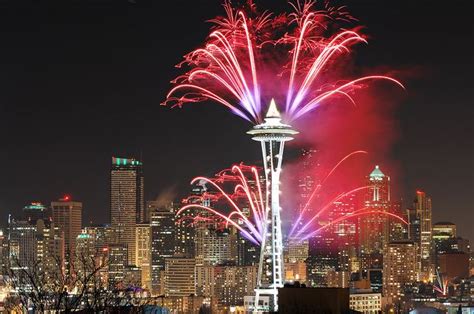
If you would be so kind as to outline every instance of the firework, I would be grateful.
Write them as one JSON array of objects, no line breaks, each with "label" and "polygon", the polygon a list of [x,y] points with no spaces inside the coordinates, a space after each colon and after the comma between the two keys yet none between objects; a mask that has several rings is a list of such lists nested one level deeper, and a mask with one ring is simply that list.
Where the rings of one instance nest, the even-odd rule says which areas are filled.
[{"label": "firework", "polygon": [[372,75],[347,80],[328,75],[333,67],[347,55],[355,44],[368,42],[356,29],[344,29],[344,25],[356,20],[343,7],[337,8],[326,6],[319,9],[313,1],[300,2],[290,3],[293,12],[279,14],[266,12],[259,14],[253,4],[249,8],[235,9],[228,1],[224,5],[226,16],[210,20],[213,24],[212,31],[203,46],[185,55],[184,60],[178,67],[188,67],[187,71],[172,82],[176,85],[170,90],[164,103],[174,106],[211,100],[227,107],[235,114],[256,124],[262,123],[262,103],[268,103],[274,97],[277,103],[285,104],[283,114],[285,122],[290,123],[318,107],[332,97],[340,96],[355,104],[352,94],[371,80],[388,80],[402,87],[401,83],[395,79],[384,75]]},{"label": "firework", "polygon": [[[265,184],[258,167],[246,165],[241,163],[219,172],[213,178],[201,177],[195,177],[190,184],[206,185],[206,189],[202,194],[189,196],[183,200],[183,205],[177,213],[179,215],[189,209],[193,209],[207,214],[181,216],[177,223],[188,221],[189,226],[201,221],[212,221],[224,227],[233,226],[247,239],[255,244],[260,244],[264,237],[265,197]],[[409,223],[402,217],[393,213],[368,207],[359,208],[343,215],[335,217],[321,227],[317,223],[319,218],[338,201],[356,193],[368,191],[369,186],[361,186],[339,194],[328,202],[319,206],[314,212],[308,210],[316,192],[324,190],[324,184],[344,161],[357,154],[367,154],[363,151],[354,151],[343,158],[332,168],[319,185],[314,188],[309,199],[298,214],[298,218],[286,236],[297,241],[303,241],[316,235],[337,223],[355,218],[362,215],[386,215],[407,224]]]},{"label": "firework", "polygon": [[[191,224],[204,219],[208,221],[212,220],[218,223],[224,223],[226,227],[230,225],[234,227],[246,238],[255,244],[260,244],[263,236],[263,218],[265,214],[265,201],[260,180],[257,167],[240,164],[219,172],[213,178],[201,177],[197,177],[192,180],[190,184],[197,184],[206,186],[206,191],[199,195],[193,195],[187,198],[183,202],[185,205],[176,213],[179,215],[189,209],[195,209],[200,211],[207,212],[207,216],[183,216],[181,220],[190,220]],[[220,211],[213,207],[220,202],[225,202],[224,209]],[[223,186],[227,184],[231,184],[230,189]],[[210,203],[205,201],[210,199]]]},{"label": "firework", "polygon": [[[334,79],[333,68],[356,43],[366,43],[366,39],[355,29],[346,29],[342,25],[356,20],[342,7],[338,8],[327,6],[318,9],[313,1],[290,3],[293,12],[278,14],[267,12],[259,13],[251,0],[246,9],[235,9],[228,1],[224,5],[226,16],[211,20],[214,26],[204,45],[186,55],[178,67],[187,67],[185,73],[176,78],[164,104],[175,106],[211,100],[225,106],[235,114],[256,125],[248,133],[261,143],[266,190],[262,191],[257,170],[252,168],[256,184],[251,187],[239,166],[232,167],[231,173],[239,179],[231,196],[215,180],[203,177],[194,178],[193,183],[201,182],[210,186],[227,201],[232,211],[225,214],[206,205],[194,203],[184,206],[178,214],[192,207],[209,212],[227,225],[232,225],[240,231],[243,236],[261,247],[255,302],[257,310],[261,294],[271,296],[269,307],[258,310],[278,311],[277,295],[284,282],[283,247],[280,211],[280,176],[285,142],[291,140],[298,132],[292,129],[290,123],[306,115],[333,97],[343,97],[355,105],[354,92],[371,80],[386,80],[403,87],[396,79],[382,75],[372,75],[346,80],[340,78]],[[307,239],[322,229],[310,230],[313,223],[321,212],[325,211],[331,204],[348,195],[344,193],[327,205],[298,229],[292,230],[297,238]],[[250,211],[246,214],[233,199],[238,192],[245,196]],[[263,116],[263,103],[270,103],[267,115]],[[282,116],[275,103],[285,104]],[[365,214],[364,210],[353,212],[352,217]],[[299,228],[303,215],[299,216],[295,225]],[[366,188],[361,186],[350,193]]]}]

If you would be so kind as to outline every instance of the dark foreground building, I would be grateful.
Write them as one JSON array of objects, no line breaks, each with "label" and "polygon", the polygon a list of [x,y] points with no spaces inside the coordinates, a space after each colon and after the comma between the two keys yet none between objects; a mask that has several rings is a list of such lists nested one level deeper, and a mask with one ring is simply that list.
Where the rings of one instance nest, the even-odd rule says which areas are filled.
[{"label": "dark foreground building", "polygon": [[356,313],[349,309],[349,288],[315,288],[295,287],[291,286],[278,289],[278,313],[285,314],[299,314],[316,313],[327,314],[350,313]]}]

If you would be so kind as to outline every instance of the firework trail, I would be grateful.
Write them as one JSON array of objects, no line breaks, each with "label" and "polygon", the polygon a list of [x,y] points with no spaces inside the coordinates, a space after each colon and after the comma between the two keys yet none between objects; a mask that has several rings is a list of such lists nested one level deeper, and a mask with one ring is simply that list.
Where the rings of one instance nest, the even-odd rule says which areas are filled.
[{"label": "firework trail", "polygon": [[[200,195],[193,195],[183,200],[184,206],[177,212],[177,216],[190,209],[196,210],[207,214],[191,216],[182,216],[176,223],[191,220],[189,226],[201,221],[210,221],[220,224],[224,227],[233,226],[246,238],[254,244],[260,244],[264,236],[264,218],[268,209],[265,205],[267,201],[261,178],[258,167],[241,164],[219,172],[213,178],[197,177],[192,180],[191,184],[205,185],[209,190]],[[342,163],[354,155],[367,153],[363,151],[354,151],[343,158],[331,169],[320,185],[315,188],[288,235],[290,239],[303,241],[316,235],[335,224],[363,215],[372,215],[376,214],[389,216],[408,224],[402,217],[392,213],[367,207],[358,209],[335,218],[323,226],[318,227],[316,223],[318,218],[338,201],[358,192],[367,191],[368,186],[361,186],[340,194],[321,206],[316,212],[306,216],[307,209],[313,200],[314,193],[324,188],[324,184]],[[218,205],[221,201],[225,202],[224,206]],[[205,205],[205,200],[210,200],[209,204]],[[224,186],[230,184],[231,188]]]},{"label": "firework trail", "polygon": [[436,270],[436,277],[437,281],[433,287],[435,291],[436,291],[442,295],[442,296],[446,296],[448,293],[448,288],[449,280],[445,278],[440,274],[438,270]]},{"label": "firework trail", "polygon": [[293,12],[277,14],[268,12],[259,13],[252,3],[247,8],[237,9],[228,2],[224,4],[226,16],[210,20],[213,24],[212,30],[203,47],[197,49],[184,56],[184,61],[177,67],[188,67],[187,71],[173,80],[174,86],[169,92],[163,104],[174,106],[211,100],[223,105],[239,116],[254,123],[262,123],[262,103],[269,103],[270,98],[275,98],[277,102],[284,104],[284,121],[288,123],[300,118],[333,97],[340,96],[355,104],[352,95],[356,89],[364,87],[369,80],[387,80],[404,87],[398,80],[382,75],[371,75],[348,80],[330,78],[331,68],[358,43],[367,43],[366,39],[355,29],[342,28],[344,24],[349,24],[355,20],[344,7],[337,8],[326,5],[319,9],[314,1],[289,3]]},{"label": "firework trail", "polygon": [[[201,195],[193,195],[187,198],[183,202],[185,205],[176,213],[179,215],[189,209],[199,210],[211,215],[211,217],[202,215],[192,216],[183,216],[181,220],[191,220],[193,224],[199,221],[213,221],[219,223],[224,223],[226,227],[230,225],[236,228],[246,238],[255,244],[259,244],[262,240],[266,207],[265,193],[262,192],[261,180],[258,171],[257,167],[240,164],[219,172],[213,178],[201,177],[196,177],[190,183],[204,185],[210,189]],[[210,203],[214,205],[222,201],[227,205],[224,207],[231,210],[217,210],[203,200],[210,200]],[[224,186],[226,183],[230,183],[232,187],[229,192]]]}]

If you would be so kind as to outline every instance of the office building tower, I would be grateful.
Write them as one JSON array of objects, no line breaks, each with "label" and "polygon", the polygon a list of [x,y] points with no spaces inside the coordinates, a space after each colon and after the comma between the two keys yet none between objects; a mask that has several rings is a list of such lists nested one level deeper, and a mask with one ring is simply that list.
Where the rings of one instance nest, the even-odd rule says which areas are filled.
[{"label": "office building tower", "polygon": [[453,251],[451,249],[453,240],[456,236],[456,224],[449,222],[438,222],[433,225],[432,232],[434,255],[433,259],[434,263],[435,269],[438,269],[439,265],[439,255]]},{"label": "office building tower", "polygon": [[306,261],[309,255],[309,241],[307,240],[300,241],[293,239],[291,239],[286,242],[284,253],[285,269],[285,280],[289,282],[293,282],[297,281],[301,283],[306,283],[307,279],[307,274]]},{"label": "office building tower", "polygon": [[68,262],[75,256],[76,242],[77,236],[81,234],[82,216],[82,202],[71,200],[70,196],[65,196],[65,197],[51,203],[52,219],[54,226],[58,227],[64,238],[66,262]]},{"label": "office building tower", "polygon": [[185,297],[196,293],[195,276],[195,272],[196,262],[194,258],[180,257],[177,256],[165,259],[164,286],[164,295],[171,297]]},{"label": "office building tower", "polygon": [[387,298],[390,302],[394,302],[399,299],[404,295],[404,289],[406,285],[417,281],[417,274],[418,270],[416,260],[417,262],[417,253],[418,251],[417,244],[411,241],[399,241],[388,243],[384,249],[383,276],[383,296]]},{"label": "office building tower", "polygon": [[361,253],[369,254],[374,253],[381,253],[385,244],[389,239],[389,220],[387,216],[384,212],[391,212],[391,206],[390,183],[390,177],[385,175],[377,165],[367,178],[367,185],[368,187],[366,197],[363,206],[368,209],[379,212],[360,216],[359,223],[359,236]]},{"label": "office building tower", "polygon": [[127,260],[129,255],[127,251],[127,244],[111,244],[108,248],[108,283],[109,289],[114,289],[122,286],[124,281],[125,275],[125,268],[127,265]]},{"label": "office building tower", "polygon": [[347,271],[341,270],[329,269],[327,273],[326,274],[326,279],[325,277],[326,285],[327,287],[340,288],[348,288],[349,286],[350,273]]},{"label": "office building tower", "polygon": [[103,224],[99,225],[86,226],[82,229],[82,233],[90,234],[91,236],[95,238],[95,243],[96,249],[99,254],[103,254],[100,252],[104,252],[106,253],[107,249],[110,244],[114,243],[114,235],[113,230],[109,224]]},{"label": "office building tower", "polygon": [[173,256],[175,252],[175,214],[172,203],[166,207],[157,208],[150,212],[151,261],[151,285],[153,294],[162,294],[163,287],[162,282],[163,273],[165,268],[165,259]]},{"label": "office building tower", "polygon": [[9,266],[11,270],[28,269],[33,267],[37,260],[37,230],[35,225],[31,225],[28,221],[21,220],[17,220],[10,215],[8,221],[8,248]]},{"label": "office building tower", "polygon": [[[176,216],[176,231],[175,254],[184,255],[190,257],[195,257],[195,229],[191,219],[199,215],[208,216],[209,212],[202,210],[198,210],[195,208],[189,208]],[[203,195],[207,190],[206,186],[198,184],[198,185],[193,186],[190,197],[183,201],[183,205],[193,204],[197,204],[208,207],[211,207],[211,200],[208,198],[204,198]]]},{"label": "office building tower", "polygon": [[380,267],[380,269],[369,269],[367,272],[367,276],[366,276],[369,281],[371,290],[374,292],[378,292],[382,293],[383,289],[383,271]]},{"label": "office building tower", "polygon": [[237,232],[237,251],[238,249],[237,256],[237,260],[236,264],[240,266],[248,266],[257,265],[259,261],[259,256],[260,252],[259,246],[253,243],[241,235],[240,232]]},{"label": "office building tower", "polygon": [[[407,240],[408,238],[408,225],[404,222],[398,219],[393,216],[388,216],[388,242]],[[402,218],[407,222],[407,212],[402,210],[402,205],[400,201],[396,202],[392,201],[389,208],[390,213]]]},{"label": "office building tower", "polygon": [[136,231],[136,266],[140,268],[141,272],[140,277],[142,281],[141,283],[141,287],[151,290],[151,256],[152,252],[151,247],[151,227],[149,223],[144,223],[140,224],[137,224]]},{"label": "office building tower", "polygon": [[76,253],[74,267],[80,277],[84,278],[94,272],[98,268],[100,267],[100,259],[96,247],[96,238],[91,234],[86,233],[82,233],[77,236],[76,243]]},{"label": "office building tower", "polygon": [[128,253],[127,264],[136,264],[136,242],[135,238],[136,232],[136,224],[140,222],[144,219],[144,185],[143,166],[141,162],[135,159],[119,158],[113,157],[110,175],[110,203],[111,225],[115,234],[115,243],[126,245]]},{"label": "office building tower", "polygon": [[318,235],[309,239],[309,255],[306,262],[307,272],[307,281],[310,286],[315,287],[327,287],[326,275],[328,271],[339,269],[339,258],[337,249],[334,244],[334,238],[329,237],[329,233],[324,235]]},{"label": "office building tower", "polygon": [[49,273],[57,275],[62,271],[65,264],[66,251],[65,246],[64,234],[59,227],[55,225],[53,221],[40,219],[36,221],[37,239],[37,257],[39,264],[38,264],[47,275]]},{"label": "office building tower", "polygon": [[420,232],[418,245],[420,266],[419,279],[423,281],[431,281],[434,275],[432,249],[432,211],[431,198],[427,196],[425,192],[421,191],[417,191],[413,206],[416,215],[420,225]]},{"label": "office building tower", "polygon": [[195,231],[195,257],[205,265],[214,265],[227,263],[229,262],[236,263],[238,253],[237,252],[237,236],[236,232],[232,232],[232,228],[225,228],[217,223],[205,221],[202,221],[194,223]]},{"label": "office building tower", "polygon": [[219,265],[217,266],[206,265],[196,265],[196,292],[198,296],[203,296],[210,297],[215,300],[220,307],[224,306],[228,307],[233,306],[242,306],[244,303],[244,296],[252,295],[256,286],[257,272],[257,265],[251,266]]}]

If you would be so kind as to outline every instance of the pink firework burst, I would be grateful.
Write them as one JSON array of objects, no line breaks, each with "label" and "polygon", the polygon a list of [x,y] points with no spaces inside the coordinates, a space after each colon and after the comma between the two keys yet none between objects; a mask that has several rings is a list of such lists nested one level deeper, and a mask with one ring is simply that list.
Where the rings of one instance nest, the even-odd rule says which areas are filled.
[{"label": "pink firework burst", "polygon": [[366,43],[366,39],[354,28],[350,29],[345,27],[355,21],[345,7],[317,6],[315,1],[297,2],[290,3],[291,12],[278,14],[266,11],[260,14],[252,2],[244,8],[238,9],[232,6],[230,2],[223,3],[227,15],[210,20],[213,25],[210,33],[203,46],[185,55],[184,60],[178,67],[186,67],[187,71],[172,81],[174,85],[163,104],[174,106],[211,100],[223,105],[239,116],[254,123],[262,123],[262,103],[268,103],[271,98],[275,98],[278,103],[284,103],[284,115],[287,123],[300,118],[334,97],[343,97],[352,103],[356,103],[352,95],[356,89],[365,86],[369,80],[387,80],[403,87],[401,83],[395,79],[385,75],[370,75],[348,80],[343,78],[331,79],[336,75],[327,75],[343,56],[349,53],[355,44]]}]

